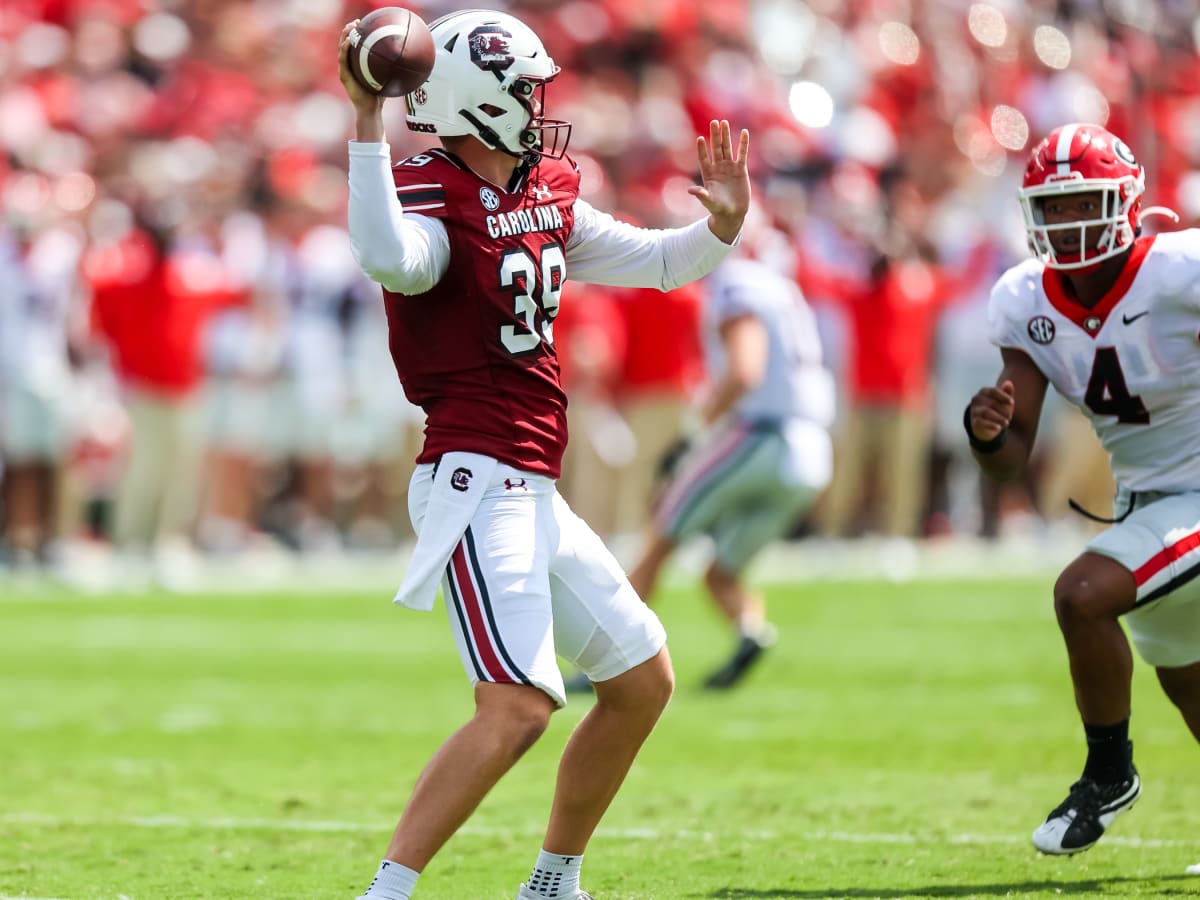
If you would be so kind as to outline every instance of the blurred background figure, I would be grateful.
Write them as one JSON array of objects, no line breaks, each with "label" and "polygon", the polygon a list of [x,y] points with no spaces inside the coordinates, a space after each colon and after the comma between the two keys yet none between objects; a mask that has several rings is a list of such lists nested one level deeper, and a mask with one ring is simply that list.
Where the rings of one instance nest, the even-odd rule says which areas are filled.
[{"label": "blurred background figure", "polygon": [[[335,560],[347,552],[401,552],[411,537],[402,500],[422,423],[389,381],[376,290],[345,267],[346,141],[352,125],[327,53],[340,24],[379,3],[228,0],[183,4],[151,0],[26,0],[0,5],[0,377],[3,466],[0,512],[8,559],[55,558],[54,548],[146,545],[161,532],[148,511],[168,509],[164,533],[197,539],[203,552],[252,560],[259,551]],[[694,153],[677,139],[733,108],[755,135],[756,201],[785,237],[779,259],[810,299],[839,394],[834,485],[796,532],[1010,539],[1090,528],[1065,507],[1069,497],[1098,512],[1111,488],[1105,456],[1064,405],[1047,404],[1038,455],[1020,484],[984,487],[963,449],[958,418],[978,375],[986,285],[1028,250],[1011,203],[1030,142],[1063,121],[1096,121],[1139,148],[1156,203],[1181,210],[1184,226],[1200,223],[1200,59],[1194,3],[929,2],[894,5],[855,0],[740,0],[730,3],[489,0],[552,38],[552,53],[567,73],[555,83],[555,103],[576,126],[571,151],[581,170],[583,199],[643,225],[672,225],[689,212]],[[699,295],[589,289],[565,295],[557,342],[571,396],[572,446],[561,489],[597,530],[630,550],[647,526],[654,462],[678,432],[707,373],[699,342]],[[137,496],[125,465],[138,463],[135,432],[146,435],[147,400],[170,408],[176,434],[188,434],[169,483]],[[157,360],[145,330],[166,325],[122,315],[121,294],[172,292],[172,325]],[[387,106],[389,136],[397,158],[424,146],[395,103]],[[451,7],[427,2],[414,8],[429,21]],[[36,285],[37,314],[19,283]]]},{"label": "blurred background figure", "polygon": [[644,600],[651,602],[660,569],[681,542],[698,535],[707,535],[713,543],[712,559],[704,574],[704,589],[736,634],[733,656],[704,680],[707,688],[722,689],[735,686],[775,638],[763,597],[743,582],[747,565],[766,545],[787,535],[829,482],[833,466],[829,428],[834,418],[834,384],[823,362],[815,318],[794,282],[752,256],[761,255],[767,240],[766,225],[748,222],[743,234],[743,257],[724,262],[704,283],[703,341],[710,378],[701,390],[700,418],[706,430],[693,447],[668,463],[668,479],[655,510],[651,532],[629,578]]},{"label": "blurred background figure", "polygon": [[[846,407],[841,423],[834,480],[823,507],[820,528],[827,537],[843,537],[867,531],[903,539],[922,535],[928,495],[928,473],[933,431],[932,382],[935,332],[940,316],[988,272],[988,245],[981,241],[953,272],[944,267],[927,231],[932,205],[920,193],[917,183],[898,170],[886,174],[878,197],[862,187],[872,204],[865,214],[870,243],[864,269],[856,274],[831,269],[812,253],[801,259],[798,277],[808,292],[836,306],[846,323]],[[864,515],[863,502],[868,490],[875,499],[875,515]]]},{"label": "blurred background figure", "polygon": [[85,240],[80,229],[71,223],[50,221],[11,230],[0,228],[0,458],[3,464],[3,528],[0,534],[0,554],[20,570],[51,563],[59,530],[59,484],[70,439],[73,402],[73,375],[70,362],[72,335],[78,345],[80,313],[77,271]]},{"label": "blurred background figure", "polygon": [[621,480],[634,464],[641,444],[617,401],[629,336],[615,291],[591,285],[569,284],[554,324],[564,386],[570,399],[567,411],[570,440],[565,451],[560,489],[574,510],[600,534],[612,539],[618,532],[618,516],[622,501]]},{"label": "blurred background figure", "polygon": [[202,334],[214,310],[243,300],[243,292],[231,283],[219,257],[200,245],[187,246],[150,222],[138,227],[132,225],[109,242],[96,244],[83,264],[92,297],[92,321],[97,338],[105,344],[120,382],[121,398],[130,422],[129,445],[115,504],[112,541],[131,565],[158,552],[171,553],[189,546],[200,494],[204,441],[198,392],[203,378]]}]

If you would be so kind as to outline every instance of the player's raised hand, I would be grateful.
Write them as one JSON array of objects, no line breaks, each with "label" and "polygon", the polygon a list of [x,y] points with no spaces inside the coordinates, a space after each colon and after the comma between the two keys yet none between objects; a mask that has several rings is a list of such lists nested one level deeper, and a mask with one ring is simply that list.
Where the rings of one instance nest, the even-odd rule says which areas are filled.
[{"label": "player's raised hand", "polygon": [[1011,422],[1015,408],[1015,393],[1013,381],[1005,380],[995,387],[983,387],[973,396],[969,408],[969,423],[971,432],[979,441],[988,441],[998,436]]},{"label": "player's raised hand", "polygon": [[367,90],[353,76],[348,65],[348,46],[349,36],[361,20],[355,19],[344,25],[340,35],[338,50],[339,78],[351,102],[360,114],[374,114],[382,107],[382,97]]},{"label": "player's raised hand", "polygon": [[743,128],[736,150],[733,146],[730,125],[727,120],[713,120],[710,124],[710,137],[699,136],[696,143],[702,185],[689,187],[689,193],[698,198],[710,214],[709,225],[714,234],[726,243],[732,243],[740,231],[751,200],[751,188],[747,167],[749,132]]}]

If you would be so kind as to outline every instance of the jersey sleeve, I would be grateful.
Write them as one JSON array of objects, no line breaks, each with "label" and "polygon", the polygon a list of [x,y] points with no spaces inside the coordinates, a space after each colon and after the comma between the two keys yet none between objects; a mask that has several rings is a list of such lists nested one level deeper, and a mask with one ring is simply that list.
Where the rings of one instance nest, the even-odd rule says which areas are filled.
[{"label": "jersey sleeve", "polygon": [[734,318],[746,315],[762,318],[762,305],[759,301],[759,292],[763,287],[755,284],[751,277],[739,271],[739,267],[735,264],[722,269],[723,276],[710,281],[709,297],[712,308],[709,314],[713,322],[719,324]]},{"label": "jersey sleeve", "polygon": [[[403,160],[392,167],[391,172],[397,199],[400,203],[405,214],[419,214],[433,218],[443,218],[447,216],[446,190],[437,174],[422,162],[415,163],[409,160]],[[420,160],[428,160],[428,156],[416,158]]]},{"label": "jersey sleeve", "polygon": [[567,246],[568,271],[572,279],[593,284],[624,287],[649,287],[668,291],[708,275],[732,249],[712,234],[705,219],[684,227],[671,229],[646,229],[629,224],[597,210],[585,201],[577,200],[574,205],[574,225]]},{"label": "jersey sleeve", "polygon": [[365,274],[391,291],[403,294],[422,294],[438,283],[448,267],[450,256],[449,238],[444,225],[434,217],[445,212],[445,196],[441,186],[424,181],[402,164],[393,170],[390,161],[390,146],[385,143],[349,142],[349,196],[348,219],[351,246],[356,260]]},{"label": "jersey sleeve", "polygon": [[1029,262],[1005,272],[992,288],[987,309],[989,332],[989,339],[996,347],[1023,349],[1027,340],[1026,330],[1031,312],[1033,294],[1030,288],[1030,282],[1033,277]]},{"label": "jersey sleeve", "polygon": [[1200,230],[1195,228],[1157,234],[1154,238],[1154,252],[1162,262],[1158,269],[1158,276],[1164,297],[1178,298],[1177,302],[1193,310],[1200,310],[1200,291],[1193,287],[1200,282]]}]

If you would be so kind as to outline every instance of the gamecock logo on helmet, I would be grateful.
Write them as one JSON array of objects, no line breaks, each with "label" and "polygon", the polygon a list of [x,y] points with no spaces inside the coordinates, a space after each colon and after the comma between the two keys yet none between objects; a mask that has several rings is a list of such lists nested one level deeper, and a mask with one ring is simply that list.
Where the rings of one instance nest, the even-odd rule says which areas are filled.
[{"label": "gamecock logo on helmet", "polygon": [[497,24],[484,24],[473,30],[468,37],[468,44],[472,61],[480,69],[492,71],[504,71],[515,61],[510,49],[510,39],[512,35]]}]

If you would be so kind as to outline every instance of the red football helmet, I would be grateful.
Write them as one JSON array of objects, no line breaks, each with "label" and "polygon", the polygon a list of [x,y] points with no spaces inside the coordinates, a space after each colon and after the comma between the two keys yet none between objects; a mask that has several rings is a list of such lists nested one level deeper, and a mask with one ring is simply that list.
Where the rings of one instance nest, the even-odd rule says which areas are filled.
[{"label": "red football helmet", "polygon": [[[1141,199],[1145,187],[1144,170],[1125,143],[1099,125],[1073,123],[1054,130],[1034,148],[1026,167],[1020,195],[1030,246],[1035,255],[1048,267],[1061,270],[1076,270],[1090,267],[1122,252],[1130,246],[1140,229]],[[1044,223],[1042,203],[1048,196],[1097,191],[1102,196],[1100,218],[1050,225]],[[1056,252],[1050,234],[1078,228],[1079,252]],[[1104,227],[1095,248],[1090,248],[1085,239],[1088,228]]]}]

